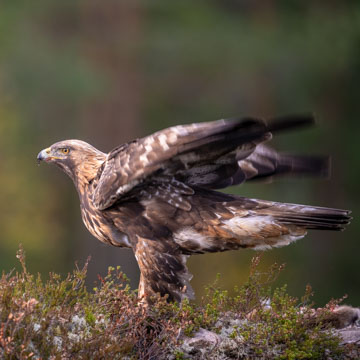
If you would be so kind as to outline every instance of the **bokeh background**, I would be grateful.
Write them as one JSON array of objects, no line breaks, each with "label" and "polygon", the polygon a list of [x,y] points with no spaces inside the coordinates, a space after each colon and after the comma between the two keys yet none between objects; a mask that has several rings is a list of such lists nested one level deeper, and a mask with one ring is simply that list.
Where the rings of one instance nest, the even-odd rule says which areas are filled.
[{"label": "bokeh background", "polygon": [[[360,305],[359,255],[360,251],[359,157],[360,105],[360,1],[228,0],[188,1],[82,0],[40,0],[34,1],[0,1],[0,270],[7,272],[18,265],[15,254],[20,242],[26,250],[29,270],[46,276],[51,271],[65,274],[73,269],[75,260],[81,264],[91,255],[88,281],[91,287],[98,274],[104,274],[109,265],[121,265],[135,288],[139,279],[138,270],[132,251],[106,247],[90,235],[81,222],[77,194],[70,180],[54,166],[36,166],[36,154],[59,139],[74,138],[85,140],[106,152],[119,144],[171,125],[246,115],[264,117],[312,111],[318,116],[316,128],[280,135],[274,142],[274,147],[292,152],[332,154],[333,166],[331,179],[282,179],[270,184],[253,184],[229,189],[234,193],[264,199],[352,209],[355,219],[344,233],[314,232],[294,245],[264,253],[262,264],[264,268],[274,262],[286,263],[287,267],[278,280],[279,284],[288,283],[290,293],[297,296],[302,294],[307,283],[312,284],[319,306],[333,297],[349,294],[348,304]],[[241,251],[192,257],[187,264],[194,276],[192,283],[199,298],[205,285],[213,281],[220,272],[223,286],[229,290],[247,278],[252,251]]]}]

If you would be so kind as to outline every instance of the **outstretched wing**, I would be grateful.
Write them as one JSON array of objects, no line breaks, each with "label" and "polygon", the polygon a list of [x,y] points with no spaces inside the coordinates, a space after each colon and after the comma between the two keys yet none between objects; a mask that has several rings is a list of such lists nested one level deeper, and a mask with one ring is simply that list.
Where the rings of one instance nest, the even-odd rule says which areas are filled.
[{"label": "outstretched wing", "polygon": [[[238,171],[241,166],[239,161],[248,158],[253,152],[257,145],[271,138],[271,132],[308,124],[313,122],[313,118],[309,116],[293,116],[270,121],[268,125],[262,120],[249,118],[243,119],[229,119],[188,125],[176,126],[158,132],[146,137],[121,146],[110,152],[103,166],[93,198],[94,204],[98,209],[103,210],[109,207],[140,183],[151,178],[155,174],[175,178],[185,184],[215,188],[227,186],[229,179],[233,177],[232,183],[241,183]],[[223,185],[218,180],[225,181]],[[250,173],[244,169],[244,173]]]},{"label": "outstretched wing", "polygon": [[168,301],[176,301],[180,302],[185,296],[190,299],[194,298],[194,292],[190,285],[190,281],[192,276],[188,271],[186,265],[187,256],[182,254],[178,249],[174,241],[167,239],[153,240],[139,237],[135,249],[135,256],[139,265],[140,270],[139,297],[143,297],[147,298],[158,293],[162,296],[168,294]]},{"label": "outstretched wing", "polygon": [[233,185],[237,185],[249,180],[270,179],[275,175],[304,175],[329,176],[330,160],[329,156],[318,156],[296,155],[278,152],[271,148],[263,144],[259,144],[249,156],[243,159],[238,159],[228,164],[215,164],[199,167],[195,167],[186,172],[187,177],[183,180],[186,184],[200,186],[209,189],[221,189]]}]

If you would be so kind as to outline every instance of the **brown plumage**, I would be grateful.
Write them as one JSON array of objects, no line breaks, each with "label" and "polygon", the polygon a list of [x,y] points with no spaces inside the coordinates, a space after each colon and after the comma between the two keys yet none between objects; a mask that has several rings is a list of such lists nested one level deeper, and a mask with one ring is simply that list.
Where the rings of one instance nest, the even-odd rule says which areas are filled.
[{"label": "brown plumage", "polygon": [[273,132],[294,128],[313,123],[312,117],[307,115],[285,117],[267,122],[253,118],[224,120],[172,127],[122,145],[106,154],[80,140],[67,140],[56,143],[39,153],[38,159],[56,164],[71,177],[79,194],[83,221],[90,232],[102,242],[120,247],[132,247],[141,271],[139,295],[147,297],[158,292],[162,295],[168,295],[170,300],[180,301],[184,296],[192,298],[193,292],[189,283],[191,276],[186,269],[186,257],[192,254],[223,251],[242,248],[261,250],[287,245],[305,236],[308,229],[341,230],[350,222],[349,211],[251,199],[222,193],[213,190],[252,180],[280,175],[303,174],[325,175],[328,171],[328,158],[291,155],[279,153],[262,143],[271,139]]}]

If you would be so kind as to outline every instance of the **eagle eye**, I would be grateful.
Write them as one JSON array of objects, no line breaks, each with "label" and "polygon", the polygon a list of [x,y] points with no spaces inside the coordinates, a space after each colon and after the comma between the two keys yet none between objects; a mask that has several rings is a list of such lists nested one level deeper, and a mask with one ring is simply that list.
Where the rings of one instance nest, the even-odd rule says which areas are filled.
[{"label": "eagle eye", "polygon": [[69,154],[70,150],[69,148],[61,148],[60,151],[64,154],[66,155]]}]

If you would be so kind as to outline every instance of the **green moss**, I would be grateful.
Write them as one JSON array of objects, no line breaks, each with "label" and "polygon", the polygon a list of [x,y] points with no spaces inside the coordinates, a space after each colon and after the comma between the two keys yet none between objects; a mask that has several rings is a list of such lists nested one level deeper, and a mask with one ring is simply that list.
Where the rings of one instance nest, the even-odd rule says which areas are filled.
[{"label": "green moss", "polygon": [[130,290],[126,276],[117,268],[109,267],[108,273],[91,292],[86,291],[85,282],[87,266],[77,268],[63,280],[58,274],[50,274],[49,281],[43,282],[40,277],[29,274],[26,268],[24,252],[21,248],[17,254],[23,268],[20,273],[3,274],[0,280],[0,358],[8,359],[19,358],[29,359],[52,358],[105,358],[120,359],[126,356],[131,359],[164,358],[184,359],[191,357],[182,347],[184,336],[191,336],[201,328],[215,332],[229,340],[231,345],[205,348],[205,358],[223,357],[238,358],[240,349],[246,359],[308,359],[345,358],[345,349],[339,346],[339,339],[318,320],[315,324],[311,316],[311,289],[307,288],[301,300],[292,297],[287,293],[286,286],[272,290],[270,285],[282,270],[282,266],[274,265],[265,274],[258,271],[259,257],[255,257],[252,263],[248,281],[235,289],[235,295],[231,296],[219,288],[219,277],[213,285],[207,287],[207,292],[200,305],[196,305],[186,300],[181,304],[168,304],[165,298],[157,297],[151,306],[145,306],[138,301],[136,292]]},{"label": "green moss", "polygon": [[185,359],[184,353],[180,351],[175,351],[174,355],[176,360],[181,360]]}]

